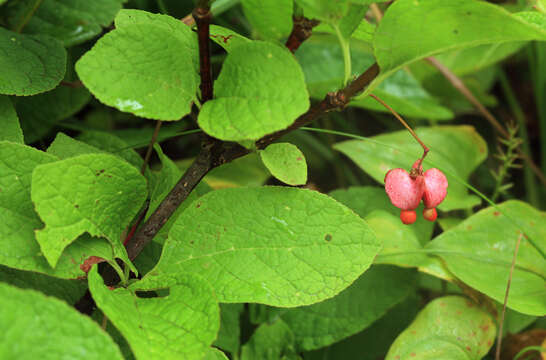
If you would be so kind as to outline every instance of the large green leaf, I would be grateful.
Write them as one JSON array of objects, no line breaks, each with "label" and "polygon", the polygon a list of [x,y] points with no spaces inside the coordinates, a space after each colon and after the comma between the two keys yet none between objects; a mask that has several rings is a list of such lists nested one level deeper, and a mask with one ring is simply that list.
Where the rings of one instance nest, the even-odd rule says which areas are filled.
[{"label": "large green leaf", "polygon": [[217,338],[213,345],[219,348],[230,352],[236,355],[239,351],[241,336],[240,315],[244,310],[244,304],[225,304],[220,304],[220,316],[221,318],[220,327]]},{"label": "large green leaf", "polygon": [[261,158],[264,164],[275,178],[289,185],[303,185],[307,183],[307,165],[303,154],[295,145],[288,143],[276,143],[268,146],[263,150],[259,152]]},{"label": "large green leaf", "polygon": [[403,300],[415,289],[416,281],[416,272],[389,266],[374,266],[362,275],[350,286],[335,297],[319,303],[303,307],[279,310],[278,316],[287,324],[294,334],[297,349],[305,351],[316,349],[327,346],[357,333],[368,327],[375,321],[381,317],[391,308]]},{"label": "large green leaf", "polygon": [[[502,303],[504,299],[511,264],[518,235],[521,231],[525,232],[544,253],[546,249],[546,213],[537,210],[525,203],[518,201],[508,201],[495,208],[491,207],[483,210],[467,219],[457,226],[443,233],[432,241],[427,248],[436,251],[445,262],[449,270],[465,283]],[[517,257],[516,266],[513,273],[507,306],[521,313],[540,316],[546,314],[546,291],[544,285],[546,274],[546,259],[523,237]]]},{"label": "large green leaf", "polygon": [[58,122],[75,114],[87,104],[91,97],[90,93],[84,88],[73,88],[65,86],[59,86],[53,90],[39,95],[28,97],[18,97],[13,100],[21,122],[21,126],[27,143],[33,143],[49,133]]},{"label": "large green leaf", "polygon": [[[137,359],[201,359],[205,354],[215,338],[219,327],[219,308],[209,284],[195,276],[187,274],[173,274],[161,276],[147,276],[141,280],[132,284],[127,288],[120,288],[112,290],[105,286],[95,266],[89,273],[89,287],[92,295],[99,308],[105,313],[127,340]],[[156,290],[169,288],[169,293],[167,297],[144,298],[140,297],[139,292]]]},{"label": "large green leaf", "polygon": [[25,271],[13,269],[5,266],[0,265],[0,282],[6,283],[22,289],[34,289],[46,295],[56,297],[70,304],[76,303],[84,294],[87,288],[86,283],[81,280],[71,280],[61,279],[30,271]]},{"label": "large green leaf", "polygon": [[273,323],[265,323],[258,327],[248,342],[242,347],[241,356],[241,360],[253,360],[257,359],[266,360],[277,360],[287,353],[294,353],[294,335],[288,326],[280,319],[276,319]]},{"label": "large green leaf", "polygon": [[546,40],[546,30],[525,21],[522,17],[513,15],[501,7],[483,1],[469,0],[454,0],[447,2],[440,0],[397,0],[386,12],[375,33],[373,44],[375,56],[382,74],[366,89],[365,94],[369,93],[387,76],[397,69],[414,61],[445,51],[488,44],[533,40]]},{"label": "large green leaf", "polygon": [[349,285],[368,268],[381,246],[366,223],[349,209],[330,198],[317,192],[297,188],[265,187],[261,188],[238,188],[218,190],[205,195],[187,208],[172,227],[161,258],[156,268],[150,272],[160,274],[181,271],[195,272],[211,280],[220,302],[257,302],[277,306],[290,307],[311,304],[334,296]]},{"label": "large green leaf", "polygon": [[80,267],[89,256],[98,256],[113,261],[114,257],[112,247],[105,239],[91,238],[87,236],[81,237],[64,251],[55,269],[51,268],[40,250],[39,245],[36,241],[34,231],[43,226],[38,216],[35,212],[30,193],[31,177],[34,168],[39,165],[54,162],[58,158],[24,145],[7,142],[0,142],[0,249],[0,263],[13,268],[39,272],[63,278],[76,278],[86,274]]},{"label": "large green leaf", "polygon": [[224,140],[238,141],[247,140],[256,140],[267,134],[286,128],[294,122],[296,118],[307,110],[309,106],[309,101],[303,73],[298,63],[287,49],[273,43],[254,41],[240,45],[231,50],[222,66],[222,70],[215,84],[215,98],[205,103],[200,111],[198,121],[200,127],[211,136]]},{"label": "large green leaf", "polygon": [[76,64],[76,71],[85,85],[101,102],[125,112],[129,112],[142,117],[160,120],[178,120],[190,112],[192,104],[196,99],[198,77],[196,64],[198,51],[195,37],[190,28],[178,20],[166,15],[152,14],[137,10],[121,10],[116,18],[116,29],[102,37]]},{"label": "large green leaf", "polygon": [[267,39],[278,39],[289,36],[292,26],[293,0],[242,0],[241,2],[245,16],[257,32],[260,37]]},{"label": "large green leaf", "polygon": [[0,95],[0,140],[4,140],[13,142],[18,143],[24,143],[23,133],[18,118],[12,103],[9,97]]},{"label": "large green leaf", "polygon": [[117,255],[125,261],[129,262],[124,248],[120,242],[122,232],[140,208],[146,197],[146,182],[136,169],[117,157],[104,154],[90,154],[70,158],[56,162],[37,166],[33,171],[31,196],[37,212],[46,225],[44,229],[36,231],[36,237],[44,255],[53,268],[65,247],[75,240],[81,233],[87,232],[93,236],[106,237],[113,245]]},{"label": "large green leaf", "polygon": [[[417,128],[416,132],[421,139],[431,150],[424,162],[424,169],[435,167],[443,171],[449,181],[448,194],[443,203],[439,204],[439,209],[446,211],[467,208],[477,205],[481,201],[476,196],[468,195],[467,189],[461,180],[466,181],[472,172],[487,156],[487,144],[472,126],[438,126],[436,127]],[[404,168],[409,170],[414,162],[422,155],[422,148],[406,130],[371,137],[370,141],[352,140],[338,143],[333,147],[342,152],[377,181],[383,184],[386,171],[395,168]]]},{"label": "large green leaf", "polygon": [[345,359],[376,360],[384,358],[391,344],[396,338],[413,320],[419,309],[421,299],[415,294],[410,296],[401,303],[397,305],[384,316],[376,321],[368,328],[363,331],[348,338],[333,344],[328,347],[310,352],[304,353],[304,360],[336,360]]},{"label": "large green leaf", "polygon": [[[334,38],[330,36],[315,36],[301,45],[296,55],[302,66],[308,88],[312,98],[323,99],[328,92],[335,91],[341,88],[344,76],[344,62],[342,54]],[[373,93],[386,102],[403,116],[444,120],[452,118],[453,114],[423,89],[419,83],[411,74],[404,70],[400,70],[376,88]],[[351,42],[352,71],[355,77],[366,69],[374,62],[374,57],[367,48],[359,42]],[[389,112],[383,106],[373,99],[367,97],[351,101],[349,106],[355,106],[383,112]]]},{"label": "large green leaf", "polygon": [[0,359],[34,359],[38,356],[43,359],[78,359],[84,357],[88,359],[123,359],[118,347],[106,333],[94,322],[86,316],[82,315],[62,301],[51,297],[47,297],[33,290],[22,290],[0,282],[0,329],[2,336],[0,342]]},{"label": "large green leaf", "polygon": [[0,27],[0,68],[2,72],[0,79],[0,94],[15,95],[32,95],[47,91],[56,87],[64,77],[66,69],[66,51],[58,40],[42,35],[30,36],[12,32]]},{"label": "large green leaf", "polygon": [[433,300],[422,310],[411,325],[395,340],[386,356],[386,360],[411,359],[421,360],[426,359],[480,360],[488,353],[494,341],[496,329],[491,316],[481,309],[474,303],[467,299],[457,296],[448,296]]},{"label": "large green leaf", "polygon": [[[92,1],[84,0],[43,0],[29,19],[24,28],[25,33],[49,35],[58,39],[63,42],[66,47],[84,42],[92,38],[97,35],[102,31],[102,27],[108,26],[112,21],[117,12],[121,9],[121,5],[124,0],[96,0]],[[10,24],[20,23],[36,5],[36,0],[23,0],[16,2],[11,6],[8,20]]]}]

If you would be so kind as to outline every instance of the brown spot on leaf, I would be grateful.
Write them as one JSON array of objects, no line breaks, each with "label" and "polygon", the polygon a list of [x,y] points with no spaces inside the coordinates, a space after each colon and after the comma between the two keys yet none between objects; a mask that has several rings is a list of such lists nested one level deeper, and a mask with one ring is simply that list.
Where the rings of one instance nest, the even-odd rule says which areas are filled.
[{"label": "brown spot on leaf", "polygon": [[302,161],[304,159],[300,156],[295,160],[300,161]]},{"label": "brown spot on leaf", "polygon": [[196,208],[200,208],[201,204],[202,203],[197,203],[196,206]]},{"label": "brown spot on leaf", "polygon": [[330,234],[326,234],[324,238],[326,242],[327,241],[328,242],[332,240],[332,235]]},{"label": "brown spot on leaf", "polygon": [[492,214],[495,216],[499,216],[500,214],[500,212],[498,211],[496,211]]},{"label": "brown spot on leaf", "polygon": [[86,273],[88,273],[91,268],[94,264],[97,264],[106,261],[105,259],[95,256],[91,256],[85,260],[80,266],[80,269]]},{"label": "brown spot on leaf", "polygon": [[76,204],[73,206],[77,209],[80,207],[78,206],[80,205]]},{"label": "brown spot on leaf", "polygon": [[471,351],[471,347],[470,346],[466,346],[466,350],[470,352]]},{"label": "brown spot on leaf", "polygon": [[409,355],[412,357],[415,357],[416,355],[417,354],[413,352]]}]

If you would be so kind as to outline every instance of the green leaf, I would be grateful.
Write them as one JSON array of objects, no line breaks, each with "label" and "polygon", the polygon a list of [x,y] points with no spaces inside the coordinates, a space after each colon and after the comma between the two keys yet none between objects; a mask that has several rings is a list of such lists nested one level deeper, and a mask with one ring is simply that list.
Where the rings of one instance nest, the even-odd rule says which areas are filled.
[{"label": "green leaf", "polygon": [[488,352],[494,342],[496,329],[492,318],[484,311],[478,308],[476,304],[469,300],[459,296],[446,296],[432,301],[422,310],[411,325],[403,332],[399,336],[392,345],[385,360],[406,359],[431,359],[476,360],[482,359]]},{"label": "green leaf", "polygon": [[4,140],[13,142],[18,143],[24,143],[23,133],[18,119],[17,114],[14,109],[13,105],[9,97],[0,95],[0,140]]},{"label": "green leaf", "polygon": [[350,5],[349,0],[295,0],[296,4],[300,6],[304,11],[305,17],[310,18],[317,19],[327,23],[337,24],[347,13]]},{"label": "green leaf", "polygon": [[242,347],[241,356],[241,360],[252,360],[256,359],[267,360],[279,360],[283,354],[287,352],[293,352],[294,342],[294,335],[288,326],[282,321],[282,320],[278,319],[270,324],[267,323],[260,325],[248,342]]},{"label": "green leaf", "polygon": [[[490,45],[484,45],[468,48],[459,49],[438,54],[435,58],[441,63],[457,75],[461,76],[469,74],[485,68],[499,62],[504,59],[520,50],[528,42],[508,42],[506,43],[497,43]],[[426,72],[428,76],[436,74],[442,76],[437,69],[422,61],[422,72]],[[422,74],[420,77],[425,78]]]},{"label": "green leaf", "polygon": [[222,70],[215,84],[215,98],[205,103],[201,109],[198,119],[199,126],[207,133],[212,136],[223,140],[240,141],[245,140],[256,140],[267,134],[286,128],[294,122],[298,116],[304,113],[309,108],[309,101],[303,74],[299,65],[291,53],[286,49],[276,44],[258,41],[238,45],[228,55],[222,66]]},{"label": "green leaf", "polygon": [[200,360],[228,360],[228,358],[224,353],[219,350],[215,348],[209,348],[206,353],[205,357]]},{"label": "green leaf", "polygon": [[241,3],[245,15],[251,25],[257,32],[259,36],[265,39],[280,39],[289,35],[292,29],[292,24],[293,0],[242,0]]},{"label": "green leaf", "polygon": [[384,316],[372,324],[370,327],[359,333],[325,348],[311,352],[304,353],[305,360],[336,360],[345,359],[376,360],[384,358],[390,346],[400,332],[404,330],[413,320],[418,311],[421,299],[417,295],[413,294],[401,303],[397,305]]},{"label": "green leaf", "polygon": [[[431,150],[424,162],[424,169],[436,167],[443,171],[449,181],[448,194],[444,201],[438,206],[440,210],[446,211],[469,208],[480,203],[480,199],[473,195],[468,195],[466,186],[460,182],[459,178],[466,181],[475,168],[487,157],[487,145],[481,136],[470,126],[464,125],[460,126],[442,126],[417,128],[416,132],[421,139]],[[386,172],[394,168],[410,169],[413,163],[422,156],[423,149],[406,130],[394,132],[372,137],[370,141],[352,140],[335,144],[334,148],[347,156],[378,182],[383,183]]]},{"label": "green leaf", "polygon": [[68,136],[61,132],[58,132],[54,140],[47,149],[47,153],[54,155],[60,159],[65,159],[81,155],[95,153],[104,153],[103,151],[95,147],[83,142],[79,141]]},{"label": "green leaf", "polygon": [[93,48],[76,63],[76,70],[83,83],[100,101],[121,111],[129,112],[141,117],[166,121],[179,120],[190,112],[192,104],[196,99],[198,77],[196,64],[198,51],[195,37],[190,28],[178,20],[166,15],[152,14],[137,10],[121,10],[115,19],[116,29],[99,39]]},{"label": "green leaf", "polygon": [[303,154],[295,145],[288,143],[276,143],[268,146],[263,150],[259,152],[261,158],[264,164],[275,178],[289,185],[303,185],[307,183],[307,166],[305,158]]},{"label": "green leaf", "polygon": [[375,321],[380,318],[391,308],[403,300],[415,289],[416,281],[416,272],[389,266],[373,266],[358,278],[354,283],[335,297],[319,303],[308,306],[289,309],[279,309],[279,317],[287,324],[294,334],[297,349],[307,351],[327,346],[357,333],[368,327]]},{"label": "green leaf", "polygon": [[21,122],[21,126],[27,143],[33,143],[49,133],[60,121],[69,117],[75,114],[79,111],[88,103],[91,98],[90,93],[84,88],[73,88],[66,86],[59,86],[51,91],[31,97],[18,97],[14,99],[14,103]]},{"label": "green leaf", "polygon": [[122,232],[143,204],[146,196],[146,182],[137,170],[115,156],[103,154],[90,154],[70,158],[56,162],[37,166],[33,171],[31,196],[37,212],[46,225],[44,229],[36,231],[36,238],[44,254],[51,266],[55,266],[64,248],[85,231],[94,236],[106,237],[112,244],[118,257],[130,264],[124,248],[120,243]]},{"label": "green leaf", "polygon": [[210,26],[210,39],[223,48],[229,53],[237,46],[243,44],[247,44],[253,41],[228,28],[212,24]]},{"label": "green leaf", "polygon": [[[55,157],[21,144],[1,141],[0,146],[0,224],[0,240],[1,244],[0,263],[17,268],[32,270],[28,267],[33,261],[27,258],[34,256],[39,252],[34,237],[34,229],[41,227],[41,223],[34,211],[34,207],[31,201],[30,192],[31,175],[34,168],[38,165],[56,161]],[[34,255],[31,250],[35,250]]]},{"label": "green leaf", "polygon": [[0,282],[6,283],[22,289],[31,289],[39,291],[48,296],[53,296],[70,304],[75,304],[84,294],[87,289],[85,282],[80,280],[69,280],[61,279],[30,271],[23,271],[14,269],[0,265]]},{"label": "green leaf", "polygon": [[62,278],[76,278],[86,275],[80,267],[89,256],[99,256],[108,260],[113,261],[112,247],[105,239],[91,238],[87,236],[83,236],[66,248],[61,257],[55,269],[51,268],[43,255],[35,238],[35,230],[44,226],[35,212],[30,193],[31,177],[34,168],[39,165],[54,162],[58,158],[24,145],[0,141],[0,204],[8,204],[0,206],[0,249],[0,263],[15,269],[34,271]]},{"label": "green leaf", "polygon": [[[103,27],[109,26],[117,12],[121,9],[121,4],[124,0],[96,0],[92,1],[82,0],[43,0],[29,19],[24,28],[24,33],[49,35],[63,42],[66,47],[78,44],[89,40],[101,32]],[[10,9],[8,23],[14,25],[21,22],[36,5],[36,0],[24,0],[13,3],[15,4]]]},{"label": "green leaf", "polygon": [[[483,1],[467,0],[454,0],[447,3],[441,0],[399,0],[388,8],[375,33],[373,44],[375,54],[381,73],[365,91],[364,95],[369,94],[375,87],[380,82],[394,71],[414,61],[446,51],[479,45],[532,40],[546,40],[546,31],[512,14],[500,7]],[[392,36],[395,32],[399,36]]]},{"label": "green leaf", "polygon": [[94,147],[117,156],[125,160],[139,171],[140,171],[143,162],[142,157],[124,141],[118,137],[107,132],[97,131],[86,131],[79,135],[77,139]]},{"label": "green leaf", "polygon": [[[259,157],[255,152],[246,156],[237,159],[229,163],[219,166],[211,171],[204,177],[204,181],[211,187],[215,189],[244,186],[262,186],[270,176],[269,172],[265,167]],[[192,159],[177,162],[178,167],[183,171],[187,169],[191,163]]]},{"label": "green leaf", "polygon": [[239,188],[218,190],[207,194],[187,208],[172,227],[158,266],[151,273],[169,273],[175,271],[185,271],[198,273],[211,281],[220,302],[257,302],[277,306],[290,307],[311,304],[334,296],[349,285],[368,268],[381,246],[366,223],[349,209],[330,198],[317,192],[296,188],[264,187],[260,188]]},{"label": "green leaf", "polygon": [[64,77],[66,69],[66,51],[60,42],[47,36],[41,35],[30,36],[12,32],[0,27],[0,68],[2,72],[0,79],[0,94],[25,96],[33,95],[50,90],[56,87]]},{"label": "green leaf", "polygon": [[[148,276],[132,284],[127,288],[120,288],[112,290],[105,286],[95,266],[89,273],[88,279],[91,293],[98,306],[107,316],[127,340],[137,359],[200,359],[205,355],[216,336],[219,326],[219,309],[210,285],[196,276],[188,274],[173,274],[161,276]],[[165,297],[143,298],[139,296],[139,292],[156,290],[169,288],[169,295]]]},{"label": "green leaf", "polygon": [[[302,66],[308,88],[312,98],[321,99],[329,92],[338,90],[342,84],[344,76],[344,62],[342,54],[338,47],[334,38],[330,36],[314,36],[301,46],[296,55]],[[453,115],[450,110],[444,107],[426,91],[412,75],[403,69],[387,79],[374,90],[374,94],[386,102],[403,116],[441,120],[451,119]],[[357,76],[374,62],[373,56],[366,47],[357,42],[352,42],[351,47],[353,76]],[[367,97],[351,101],[349,105],[384,112],[389,112],[384,107],[372,98]]]},{"label": "green leaf", "polygon": [[[529,205],[520,201],[509,201],[501,204],[496,208],[490,207],[479,212],[434,239],[427,248],[436,251],[445,262],[449,270],[465,283],[503,304],[511,264],[519,231],[524,231],[544,252],[546,248],[546,213],[538,211]],[[546,276],[546,260],[524,237],[518,252],[516,266],[513,273],[507,306],[524,314],[540,316],[546,314],[546,292],[544,288],[544,280]]]},{"label": "green leaf", "polygon": [[0,358],[7,359],[33,359],[37,352],[42,353],[44,358],[57,359],[79,359],[84,353],[85,359],[123,359],[119,349],[108,335],[104,333],[98,325],[86,316],[82,315],[62,301],[44,295],[32,290],[22,290],[0,282],[0,329],[2,336],[0,343]]},{"label": "green leaf", "polygon": [[241,331],[240,322],[240,318],[241,314],[244,310],[244,304],[220,304],[220,327],[217,338],[213,345],[219,348],[232,353],[232,354],[236,354],[239,352]]},{"label": "green leaf", "polygon": [[154,148],[160,160],[162,166],[160,171],[153,173],[153,181],[150,187],[150,202],[146,217],[147,219],[153,213],[168,194],[180,179],[183,173],[178,168],[175,163],[164,154],[159,144],[154,144]]},{"label": "green leaf", "polygon": [[[406,267],[418,267],[427,262],[427,255],[418,253],[431,237],[434,224],[419,216],[412,226],[403,225],[399,217],[400,211],[391,204],[383,188],[375,187],[352,187],[346,190],[334,190],[330,195],[356,212],[368,223],[378,238],[382,241],[383,247],[374,261],[375,264],[391,264]],[[416,212],[421,213],[424,207],[420,205]]]}]

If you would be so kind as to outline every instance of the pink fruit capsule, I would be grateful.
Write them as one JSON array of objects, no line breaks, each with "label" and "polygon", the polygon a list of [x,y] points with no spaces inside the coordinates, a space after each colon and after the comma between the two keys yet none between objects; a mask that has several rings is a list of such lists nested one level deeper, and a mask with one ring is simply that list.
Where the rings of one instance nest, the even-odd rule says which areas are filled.
[{"label": "pink fruit capsule", "polygon": [[399,168],[389,170],[385,177],[385,190],[392,204],[397,207],[403,210],[413,210],[417,208],[423,196],[425,188],[425,185],[423,176],[417,176],[416,178],[412,178],[406,170]]},{"label": "pink fruit capsule", "polygon": [[434,168],[427,170],[424,174],[424,179],[425,187],[423,197],[423,202],[426,208],[430,209],[436,207],[443,201],[447,194],[448,181],[444,174],[439,170]]}]

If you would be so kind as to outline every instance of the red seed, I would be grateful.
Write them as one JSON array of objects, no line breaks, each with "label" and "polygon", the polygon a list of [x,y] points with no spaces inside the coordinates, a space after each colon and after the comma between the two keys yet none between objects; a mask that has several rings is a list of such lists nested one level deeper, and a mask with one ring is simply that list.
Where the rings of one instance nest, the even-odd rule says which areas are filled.
[{"label": "red seed", "polygon": [[415,222],[417,217],[416,212],[413,210],[401,210],[400,216],[401,222],[407,225],[411,224]]},{"label": "red seed", "polygon": [[437,213],[436,208],[427,208],[423,209],[423,217],[427,220],[433,222],[437,219]]}]

